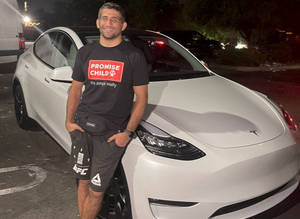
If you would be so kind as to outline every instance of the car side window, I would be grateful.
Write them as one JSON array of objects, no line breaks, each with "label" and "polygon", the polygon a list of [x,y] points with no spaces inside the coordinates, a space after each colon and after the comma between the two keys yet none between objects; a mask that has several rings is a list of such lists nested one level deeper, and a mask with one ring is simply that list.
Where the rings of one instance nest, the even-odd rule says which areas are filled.
[{"label": "car side window", "polygon": [[54,44],[53,63],[55,68],[59,67],[68,66],[74,67],[77,51],[77,49],[75,43],[71,40],[69,36],[62,32],[58,32],[57,35],[55,42],[54,40]]},{"label": "car side window", "polygon": [[34,51],[37,57],[38,57],[44,62],[49,65],[49,66],[54,67],[53,62],[52,64],[52,59],[54,48],[55,50],[53,43],[55,40],[56,34],[55,32],[51,32],[47,34],[46,34],[39,38],[35,44],[34,49]]},{"label": "car side window", "polygon": [[135,38],[131,38],[131,41],[135,46],[143,51],[148,64],[151,64],[151,68],[149,68],[152,72],[152,74],[164,72],[164,73],[169,72],[173,72],[171,73],[177,72],[192,71],[194,70],[192,64],[185,58],[176,50],[174,49],[167,39],[150,36],[139,36]]}]

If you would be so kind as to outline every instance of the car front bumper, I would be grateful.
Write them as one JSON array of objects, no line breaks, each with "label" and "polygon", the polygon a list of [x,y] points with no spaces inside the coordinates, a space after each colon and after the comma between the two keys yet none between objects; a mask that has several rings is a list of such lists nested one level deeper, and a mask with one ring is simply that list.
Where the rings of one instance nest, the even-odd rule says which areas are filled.
[{"label": "car front bumper", "polygon": [[205,157],[192,161],[180,161],[157,156],[146,151],[139,140],[135,139],[128,148],[122,160],[129,188],[132,208],[133,218],[138,219],[158,218],[179,219],[186,218],[190,219],[209,218],[243,218],[255,215],[272,207],[283,200],[295,190],[299,183],[299,146],[289,138],[282,137],[275,140],[254,146],[242,148],[228,149],[220,149],[214,148],[207,152]]}]

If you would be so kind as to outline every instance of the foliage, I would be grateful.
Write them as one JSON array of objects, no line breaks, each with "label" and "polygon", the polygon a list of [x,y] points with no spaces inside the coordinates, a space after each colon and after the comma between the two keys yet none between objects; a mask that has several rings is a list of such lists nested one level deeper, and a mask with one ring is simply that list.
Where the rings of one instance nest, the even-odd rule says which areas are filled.
[{"label": "foliage", "polygon": [[128,6],[129,16],[128,21],[131,26],[136,27],[147,29],[158,30],[158,31],[163,30],[170,28],[175,27],[175,23],[180,17],[178,13],[181,10],[182,6],[179,2],[179,0],[151,0],[153,1],[145,0],[128,0]]},{"label": "foliage", "polygon": [[[230,33],[238,33],[250,43],[250,45],[262,44],[267,42],[266,34],[277,29],[292,30],[298,30],[298,25],[296,21],[300,19],[300,13],[297,12],[300,7],[300,0],[290,0],[288,1],[274,0],[263,1],[259,0],[244,0],[240,1],[232,0],[203,0],[199,1],[191,0],[154,0],[150,1],[144,0],[116,0],[128,10],[128,21],[131,26],[149,29],[161,30],[178,28],[183,29],[196,29],[210,38],[226,41],[226,36]],[[43,10],[43,14],[39,13],[41,17],[53,26],[58,24],[63,25],[67,24],[76,25],[93,25],[97,16],[98,8],[107,0],[72,0],[68,1],[62,0],[55,0],[53,13]]]},{"label": "foliage", "polygon": [[127,19],[130,26],[133,26],[139,28],[150,28],[155,26],[155,20],[157,12],[156,11],[156,1],[138,0],[128,0],[128,19]]},{"label": "foliage", "polygon": [[[260,0],[243,0],[239,1],[233,0],[156,0],[149,1],[145,0],[114,0],[123,6],[127,12],[127,20],[130,27],[134,27],[159,31],[163,30],[182,29],[197,30],[208,38],[230,43],[233,45],[240,39],[245,39],[248,43],[248,48],[262,48],[264,54],[276,51],[277,56],[276,60],[284,60],[284,57],[291,59],[289,54],[293,53],[299,56],[299,52],[294,49],[291,53],[288,45],[285,49],[283,46],[285,39],[280,39],[274,40],[278,30],[294,31],[299,32],[299,27],[300,13],[297,12],[300,7],[300,0],[291,0],[287,1],[275,0],[262,1]],[[58,26],[90,26],[95,24],[99,7],[108,0],[55,0],[52,12],[45,9],[40,9],[33,12],[47,27]],[[246,57],[248,52],[244,51],[239,52],[232,50],[229,55],[234,56],[238,53],[242,53]],[[274,44],[272,49],[266,49],[268,44]],[[276,46],[279,42],[282,44]],[[268,55],[272,59],[271,55]]]},{"label": "foliage", "polygon": [[269,32],[273,32],[277,29],[291,29],[296,30],[298,29],[295,20],[299,20],[300,16],[298,12],[300,4],[300,0],[291,0],[287,1],[275,0],[264,1],[258,0],[245,0],[241,1],[231,0],[214,0],[216,1],[206,0],[197,1],[191,0],[187,0],[182,13],[189,16],[186,16],[185,23],[189,22],[197,24],[208,34],[211,34],[215,32],[219,32],[224,33],[224,35],[220,34],[217,37],[224,40],[224,37],[229,30],[236,31],[250,43],[250,45],[254,46],[258,44],[266,44],[268,40],[266,37]]}]

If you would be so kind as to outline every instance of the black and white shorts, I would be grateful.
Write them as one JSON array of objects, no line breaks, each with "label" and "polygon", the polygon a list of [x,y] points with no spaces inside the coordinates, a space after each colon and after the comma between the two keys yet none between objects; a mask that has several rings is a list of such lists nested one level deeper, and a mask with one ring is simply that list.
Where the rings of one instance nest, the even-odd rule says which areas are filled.
[{"label": "black and white shorts", "polygon": [[70,133],[72,143],[71,154],[71,158],[72,168],[77,178],[81,180],[90,180],[90,186],[93,191],[98,192],[105,192],[108,186],[120,159],[125,150],[125,147],[118,147],[114,141],[108,143],[107,139],[113,135],[113,133],[108,135],[101,136],[95,135],[91,135],[87,132],[82,132],[78,130],[75,130]]}]

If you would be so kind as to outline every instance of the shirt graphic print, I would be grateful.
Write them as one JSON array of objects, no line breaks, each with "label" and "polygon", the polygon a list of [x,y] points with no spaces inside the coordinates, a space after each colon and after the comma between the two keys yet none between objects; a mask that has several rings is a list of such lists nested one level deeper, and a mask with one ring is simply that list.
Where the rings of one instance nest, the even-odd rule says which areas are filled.
[{"label": "shirt graphic print", "polygon": [[90,60],[89,63],[88,74],[88,78],[91,80],[103,80],[108,81],[121,82],[122,80],[123,70],[124,64],[123,62],[108,60]]}]

